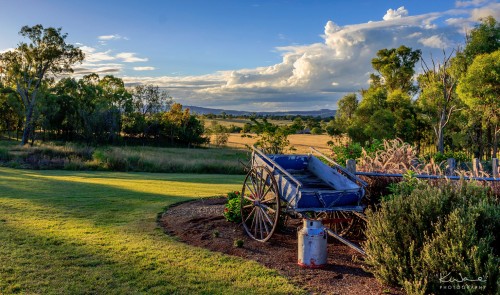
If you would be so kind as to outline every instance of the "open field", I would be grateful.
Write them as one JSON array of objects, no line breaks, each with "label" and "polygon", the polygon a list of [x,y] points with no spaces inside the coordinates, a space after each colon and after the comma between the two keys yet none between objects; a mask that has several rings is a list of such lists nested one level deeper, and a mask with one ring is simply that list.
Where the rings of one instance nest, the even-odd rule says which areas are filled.
[{"label": "open field", "polygon": [[[298,134],[293,134],[288,136],[290,143],[296,150],[292,151],[287,151],[287,153],[302,154],[306,154],[310,151],[309,147],[314,147],[320,151],[326,154],[330,154],[331,150],[327,144],[327,142],[331,140],[331,137],[327,135]],[[230,147],[243,148],[247,145],[251,146],[253,144],[258,140],[258,136],[254,134],[251,134],[252,138],[246,137],[241,137],[241,134],[231,133],[229,137],[227,145]]]},{"label": "open field", "polygon": [[31,171],[0,168],[0,294],[22,293],[35,294],[205,294],[258,294],[267,293],[286,294],[302,292],[274,271],[265,268],[254,262],[209,251],[186,245],[163,233],[156,224],[157,215],[165,206],[195,198],[218,195],[228,191],[240,189],[243,176],[223,175],[164,174],[100,172]]},{"label": "open field", "polygon": [[[223,126],[228,127],[232,125],[239,127],[243,127],[245,123],[253,123],[250,119],[238,118],[225,119],[219,118],[215,118],[217,119],[204,119],[205,127],[210,127],[212,121],[215,121],[219,124]],[[289,125],[293,122],[290,120],[275,120],[269,119],[268,122],[277,125],[281,126],[285,125]],[[259,123],[262,119],[258,119]]]}]

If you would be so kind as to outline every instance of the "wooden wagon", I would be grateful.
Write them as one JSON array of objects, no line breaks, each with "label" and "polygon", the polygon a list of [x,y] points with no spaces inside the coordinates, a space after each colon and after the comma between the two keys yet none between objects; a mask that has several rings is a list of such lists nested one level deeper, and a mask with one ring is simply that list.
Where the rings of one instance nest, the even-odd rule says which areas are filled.
[{"label": "wooden wagon", "polygon": [[273,155],[265,154],[257,148],[253,148],[249,170],[243,184],[241,196],[241,206],[242,224],[247,234],[255,240],[265,242],[272,236],[284,215],[304,218],[327,219],[334,224],[327,232],[334,237],[363,253],[361,249],[341,236],[349,231],[355,218],[363,218],[363,211],[366,207],[361,203],[365,193],[365,182],[316,150],[312,150],[319,158],[312,154],[304,155]]}]

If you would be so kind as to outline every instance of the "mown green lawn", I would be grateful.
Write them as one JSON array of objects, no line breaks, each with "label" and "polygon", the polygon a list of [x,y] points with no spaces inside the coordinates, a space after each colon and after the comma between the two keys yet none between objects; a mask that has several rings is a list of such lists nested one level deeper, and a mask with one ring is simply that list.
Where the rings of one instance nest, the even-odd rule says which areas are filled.
[{"label": "mown green lawn", "polygon": [[241,188],[242,176],[223,175],[166,174],[54,171],[31,171],[0,168],[0,294],[22,293],[35,294],[221,294],[303,293],[276,272],[265,268],[256,263],[186,245],[165,234],[156,226],[156,216],[166,205],[195,198],[213,196]]}]

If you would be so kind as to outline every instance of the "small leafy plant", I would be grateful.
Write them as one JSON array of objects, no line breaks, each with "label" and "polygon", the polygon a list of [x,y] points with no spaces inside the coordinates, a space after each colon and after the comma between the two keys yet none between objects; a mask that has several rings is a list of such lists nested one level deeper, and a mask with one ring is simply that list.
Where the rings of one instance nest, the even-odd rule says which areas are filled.
[{"label": "small leafy plant", "polygon": [[236,241],[235,239],[233,243],[234,247],[238,248],[242,248],[244,244],[244,241],[240,239],[237,239]]},{"label": "small leafy plant", "polygon": [[233,191],[235,192],[230,192],[226,195],[228,200],[226,205],[225,206],[223,214],[227,221],[232,222],[238,223],[241,222],[240,200],[240,192],[238,191]]}]

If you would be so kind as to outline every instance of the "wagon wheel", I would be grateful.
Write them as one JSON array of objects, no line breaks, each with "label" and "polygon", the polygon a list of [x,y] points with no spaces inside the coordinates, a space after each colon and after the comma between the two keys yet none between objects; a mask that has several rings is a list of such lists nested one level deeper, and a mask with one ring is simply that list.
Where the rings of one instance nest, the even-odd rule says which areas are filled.
[{"label": "wagon wheel", "polygon": [[242,223],[247,234],[252,238],[258,241],[265,242],[271,237],[277,227],[280,215],[280,201],[278,187],[272,173],[267,167],[261,166],[256,166],[249,171],[244,182],[240,199]]},{"label": "wagon wheel", "polygon": [[330,224],[329,226],[331,230],[338,234],[338,235],[343,236],[347,235],[352,229],[355,222],[358,217],[352,213],[347,211],[334,211],[328,213],[326,221]]}]

